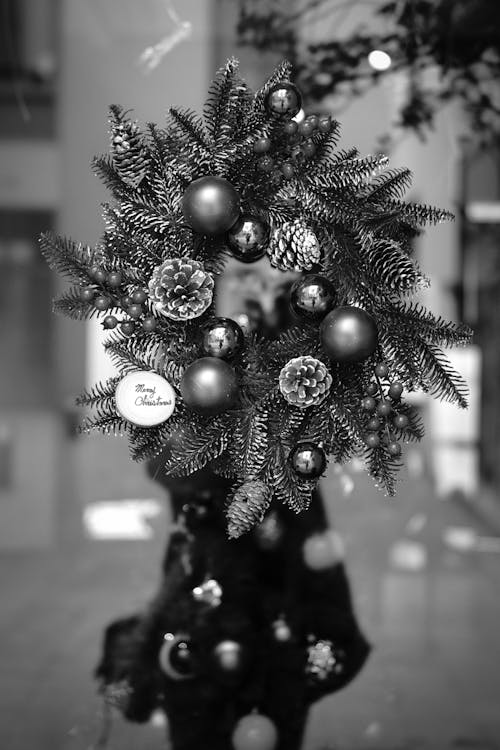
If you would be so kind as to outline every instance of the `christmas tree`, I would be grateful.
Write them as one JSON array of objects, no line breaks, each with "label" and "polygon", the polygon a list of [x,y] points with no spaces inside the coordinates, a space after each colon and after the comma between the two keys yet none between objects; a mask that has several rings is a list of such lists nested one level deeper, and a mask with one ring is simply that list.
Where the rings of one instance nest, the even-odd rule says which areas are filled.
[{"label": "christmas tree", "polygon": [[[230,60],[214,80],[202,115],[172,107],[165,130],[151,124],[145,133],[116,105],[110,109],[111,155],[94,160],[95,169],[112,192],[113,203],[105,207],[106,230],[94,249],[51,234],[42,237],[42,250],[51,266],[71,279],[74,285],[54,304],[57,311],[81,320],[98,315],[111,334],[105,345],[120,374],[87,390],[78,401],[90,410],[81,429],[128,435],[133,459],[153,462],[161,480],[174,485],[177,526],[168,545],[161,588],[149,611],[111,626],[99,672],[107,700],[118,702],[128,718],[145,721],[157,705],[167,709],[174,748],[298,749],[308,706],[317,698],[346,684],[360,668],[369,650],[356,625],[335,537],[327,528],[316,486],[329,460],[341,463],[360,456],[377,484],[393,495],[404,442],[420,439],[423,430],[416,410],[405,401],[404,393],[419,389],[465,406],[466,383],[452,369],[441,347],[467,343],[470,333],[466,327],[439,319],[411,298],[428,283],[411,254],[421,227],[452,218],[447,211],[403,201],[411,177],[407,169],[388,170],[385,157],[336,150],[340,126],[329,117],[310,115],[297,123],[302,95],[290,80],[290,67],[284,62],[255,95],[239,75],[236,61]],[[272,339],[215,314],[215,282],[229,255],[248,265],[265,256],[275,268],[298,273],[289,296],[294,325]],[[175,477],[194,476],[190,494],[176,489]]]}]

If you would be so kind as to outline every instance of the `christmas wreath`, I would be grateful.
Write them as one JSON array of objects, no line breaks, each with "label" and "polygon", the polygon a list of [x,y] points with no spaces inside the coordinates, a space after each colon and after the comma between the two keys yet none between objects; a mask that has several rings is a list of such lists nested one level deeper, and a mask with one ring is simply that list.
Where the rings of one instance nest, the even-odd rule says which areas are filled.
[{"label": "christmas wreath", "polygon": [[[90,409],[81,429],[128,435],[134,460],[150,459],[169,447],[165,471],[174,476],[188,475],[210,463],[213,470],[235,481],[227,509],[229,536],[237,537],[261,521],[273,498],[298,512],[306,509],[329,457],[340,464],[361,455],[376,483],[393,495],[403,443],[421,438],[422,427],[415,409],[404,401],[404,393],[419,389],[466,407],[464,380],[454,372],[440,347],[467,343],[471,332],[464,326],[439,319],[410,298],[427,280],[412,257],[412,243],[423,225],[451,219],[447,211],[402,201],[411,176],[407,169],[388,170],[385,156],[360,157],[356,149],[336,150],[340,125],[327,116],[308,115],[300,121],[301,93],[290,81],[290,66],[283,62],[255,95],[239,75],[237,62],[230,59],[214,80],[201,118],[187,109],[172,108],[165,129],[150,124],[144,133],[118,105],[110,108],[111,154],[94,160],[95,170],[111,191],[114,201],[104,208],[106,227],[100,242],[93,248],[47,233],[41,240],[43,254],[54,269],[70,278],[74,285],[55,302],[55,310],[78,320],[98,316],[111,335],[104,346],[121,374],[84,392],[77,403]],[[269,341],[229,319],[215,316],[214,285],[229,255],[246,264],[266,256],[275,268],[300,272],[289,294],[296,325]]]}]

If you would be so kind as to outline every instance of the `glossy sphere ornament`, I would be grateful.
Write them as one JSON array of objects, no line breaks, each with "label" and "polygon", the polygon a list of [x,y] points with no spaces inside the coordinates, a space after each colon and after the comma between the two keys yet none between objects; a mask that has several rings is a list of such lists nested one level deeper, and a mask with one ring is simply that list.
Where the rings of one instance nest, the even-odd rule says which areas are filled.
[{"label": "glossy sphere ornament", "polygon": [[293,118],[300,110],[302,106],[302,97],[298,88],[290,82],[280,82],[271,87],[266,97],[265,104],[268,113],[273,115]]},{"label": "glossy sphere ornament", "polygon": [[335,293],[332,283],[326,278],[317,274],[308,274],[298,279],[293,285],[290,292],[290,304],[294,313],[298,316],[305,319],[318,320],[325,316],[334,303],[335,297]]},{"label": "glossy sphere ornament", "polygon": [[218,643],[214,648],[212,653],[213,661],[216,671],[217,677],[227,682],[236,682],[241,678],[247,665],[247,656],[244,648],[242,644],[233,640],[227,639]]},{"label": "glossy sphere ornament", "polygon": [[88,302],[93,301],[93,300],[95,296],[95,290],[93,287],[87,286],[88,287],[83,287],[80,291],[80,298],[84,301]]},{"label": "glossy sphere ornament", "polygon": [[241,718],[238,722],[234,730],[232,737],[232,743],[234,750],[275,750],[278,742],[278,733],[275,725],[269,718],[261,714],[253,713]]},{"label": "glossy sphere ornament", "polygon": [[343,560],[345,551],[342,538],[334,529],[327,529],[326,531],[314,534],[305,540],[302,550],[304,562],[309,569],[317,571],[327,569],[335,566]]},{"label": "glossy sphere ornament", "polygon": [[203,357],[195,361],[187,367],[180,381],[180,391],[183,399],[187,406],[197,413],[204,415],[212,415],[224,412],[235,405],[238,395],[238,386],[236,374],[233,368],[223,360],[215,357]]},{"label": "glossy sphere ornament", "polygon": [[191,641],[189,637],[181,634],[177,635],[170,633],[166,633],[158,657],[160,667],[166,676],[176,681],[190,679],[195,675],[196,668],[195,663],[195,657]]},{"label": "glossy sphere ornament", "polygon": [[298,476],[305,479],[314,479],[319,477],[324,473],[327,463],[326,455],[323,449],[318,445],[312,442],[304,441],[297,444],[292,450],[289,457],[290,462],[293,469]]},{"label": "glossy sphere ornament", "polygon": [[232,357],[240,351],[244,343],[244,335],[242,330],[236,322],[229,318],[218,317],[208,322],[202,329],[202,348],[204,353],[208,356],[224,359],[228,359]]},{"label": "glossy sphere ornament", "polygon": [[242,214],[227,234],[227,241],[233,256],[242,263],[251,263],[263,257],[265,254],[269,239],[269,228],[266,223],[256,217],[249,214]]},{"label": "glossy sphere ornament", "polygon": [[358,307],[343,306],[334,309],[325,317],[321,325],[320,332],[321,340],[324,348],[330,358],[343,363],[350,363],[362,361],[371,355],[376,350],[378,341],[378,333],[375,321],[368,313]]},{"label": "glossy sphere ornament", "polygon": [[192,181],[184,193],[182,200],[182,209],[185,220],[194,231],[204,235],[217,235],[225,233],[238,219],[240,211],[240,196],[232,184],[226,179],[215,176],[205,176]]}]

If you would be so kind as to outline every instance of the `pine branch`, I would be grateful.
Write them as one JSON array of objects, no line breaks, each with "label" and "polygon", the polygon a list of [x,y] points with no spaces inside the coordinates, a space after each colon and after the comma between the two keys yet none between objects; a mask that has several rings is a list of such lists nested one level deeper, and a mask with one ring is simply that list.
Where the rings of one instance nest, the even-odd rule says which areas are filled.
[{"label": "pine branch", "polygon": [[85,390],[76,398],[76,406],[81,407],[107,408],[111,405],[114,405],[116,387],[121,378],[113,376],[106,381],[97,383],[90,388]]},{"label": "pine branch", "polygon": [[281,82],[290,80],[292,73],[292,65],[287,61],[282,61],[277,67],[262,87],[255,93],[254,100],[254,112],[265,114],[265,99],[271,88],[276,84]]},{"label": "pine branch", "polygon": [[75,242],[65,237],[58,236],[51,232],[41,234],[40,245],[41,252],[51,269],[68,278],[75,283],[88,284],[93,283],[89,273],[90,267],[95,263],[103,264],[106,260],[101,251]]},{"label": "pine branch", "polygon": [[375,203],[382,203],[389,199],[401,200],[406,192],[411,187],[412,179],[412,173],[408,168],[397,169],[389,170],[383,173],[368,186],[365,193],[365,201]]},{"label": "pine branch", "polygon": [[116,414],[98,415],[97,417],[87,416],[79,428],[79,433],[89,433],[93,431],[98,431],[107,435],[112,434],[116,436],[128,434],[131,428],[131,425],[119,415],[115,413]]},{"label": "pine branch", "polygon": [[424,308],[419,302],[394,302],[384,311],[388,326],[398,330],[402,328],[409,329],[409,335],[414,330],[418,330],[420,335],[429,343],[438,346],[464,346],[468,344],[472,336],[471,328],[463,324],[445,320],[441,316],[437,317],[432,313]]},{"label": "pine branch", "polygon": [[386,446],[382,445],[373,449],[366,449],[365,454],[365,458],[368,472],[374,478],[377,487],[385,489],[389,496],[394,496],[396,492],[396,480],[395,476],[397,472],[401,467],[401,463],[389,455]]},{"label": "pine branch", "polygon": [[202,121],[196,114],[187,108],[171,107],[169,111],[172,118],[181,133],[187,141],[189,145],[194,145],[200,148],[206,153],[206,158],[210,157],[209,149],[211,144]]},{"label": "pine branch", "polygon": [[221,418],[208,423],[193,422],[190,429],[185,429],[178,445],[174,446],[171,456],[166,460],[165,471],[172,476],[185,476],[201,469],[209,462],[219,457],[228,446],[230,434],[226,424]]},{"label": "pine branch", "polygon": [[73,287],[65,292],[58,298],[53,301],[53,312],[64,315],[75,320],[83,320],[98,316],[99,312],[92,303],[81,299],[81,290],[77,287]]},{"label": "pine branch", "polygon": [[227,109],[231,91],[234,85],[238,69],[238,62],[235,58],[231,58],[227,62],[217,73],[209,88],[208,97],[203,108],[204,119],[207,130],[215,143],[216,139],[217,140],[221,132],[221,128],[226,125]]}]

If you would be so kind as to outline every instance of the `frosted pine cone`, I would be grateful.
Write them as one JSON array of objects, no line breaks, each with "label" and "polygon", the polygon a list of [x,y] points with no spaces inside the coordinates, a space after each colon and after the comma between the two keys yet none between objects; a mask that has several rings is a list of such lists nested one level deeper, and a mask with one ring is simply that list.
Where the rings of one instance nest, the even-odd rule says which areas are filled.
[{"label": "frosted pine cone", "polygon": [[259,480],[252,480],[247,482],[240,486],[236,491],[227,512],[228,525],[227,529],[229,538],[237,538],[250,530],[262,521],[264,514],[270,503],[271,499],[271,490],[265,483]]},{"label": "frosted pine cone", "polygon": [[320,360],[309,356],[304,356],[291,359],[282,369],[279,378],[279,385],[281,393],[290,404],[302,408],[321,403],[329,391],[332,381],[332,377],[327,368]]},{"label": "frosted pine cone", "polygon": [[212,275],[205,271],[201,263],[194,260],[179,258],[172,258],[165,261],[154,269],[149,285],[149,296],[155,310],[159,313],[174,320],[188,320],[200,316],[211,304],[213,295],[214,281]]},{"label": "frosted pine cone", "polygon": [[144,144],[137,124],[127,119],[123,119],[123,114],[121,109],[117,107],[111,107],[111,148],[114,166],[123,181],[134,188],[138,186],[146,174],[149,164],[149,154]]},{"label": "frosted pine cone", "polygon": [[272,265],[284,271],[304,271],[309,270],[320,261],[321,253],[318,240],[313,231],[298,218],[291,222],[286,222],[272,232],[268,250],[269,257]]}]

